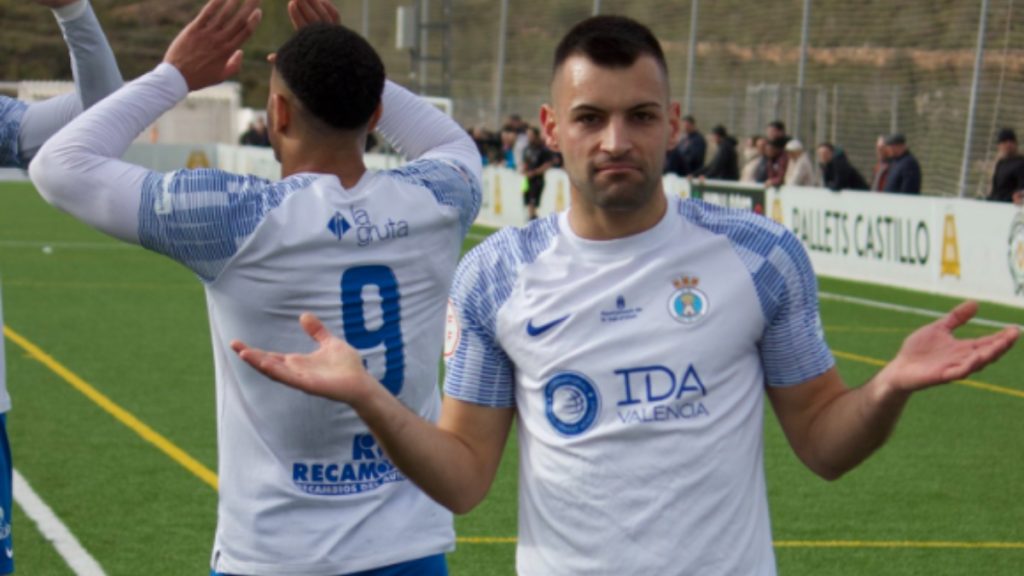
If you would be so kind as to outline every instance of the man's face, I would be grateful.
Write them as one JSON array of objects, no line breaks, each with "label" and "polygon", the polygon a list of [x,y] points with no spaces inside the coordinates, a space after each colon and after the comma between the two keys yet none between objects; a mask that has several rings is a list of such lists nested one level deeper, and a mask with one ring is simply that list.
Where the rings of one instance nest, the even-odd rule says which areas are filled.
[{"label": "man's face", "polygon": [[771,141],[784,136],[783,132],[777,128],[773,125],[767,125],[765,133],[769,141]]},{"label": "man's face", "polygon": [[552,103],[542,108],[541,118],[548,147],[563,153],[565,169],[575,190],[580,193],[580,200],[601,209],[627,211],[644,207],[659,190],[666,152],[677,144],[680,136],[679,105],[669,103],[667,79],[655,59],[644,55],[628,68],[607,68],[599,66],[580,54],[567,59],[556,73],[552,84]]},{"label": "man's face", "polygon": [[831,162],[833,158],[833,151],[825,146],[820,146],[818,149],[818,155],[819,163],[823,164],[827,164]]},{"label": "man's face", "polygon": [[998,152],[1001,157],[1005,157],[1016,153],[1017,149],[1017,142],[1010,140],[1006,140],[1004,141],[998,142],[997,147]]}]

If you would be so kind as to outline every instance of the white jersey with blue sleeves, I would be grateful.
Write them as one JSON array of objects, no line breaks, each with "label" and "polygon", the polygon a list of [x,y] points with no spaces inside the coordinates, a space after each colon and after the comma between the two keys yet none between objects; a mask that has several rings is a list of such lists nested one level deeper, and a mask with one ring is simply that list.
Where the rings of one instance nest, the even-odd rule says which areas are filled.
[{"label": "white jersey with blue sleeves", "polygon": [[86,112],[44,145],[29,172],[47,200],[103,231],[176,259],[197,274],[205,284],[215,364],[218,430],[219,514],[211,566],[218,573],[264,576],[334,576],[391,565],[452,550],[454,540],[451,513],[427,497],[393,466],[363,423],[349,406],[301,393],[266,378],[239,359],[229,346],[235,338],[262,348],[286,352],[307,352],[315,346],[296,321],[302,312],[313,312],[362,354],[368,369],[409,408],[428,420],[437,420],[440,408],[437,362],[441,355],[446,300],[464,236],[479,210],[481,194],[479,153],[463,129],[427,103],[389,82],[385,90],[379,131],[414,161],[394,171],[367,171],[347,189],[334,174],[299,173],[277,182],[215,170],[157,173],[117,160],[138,132],[185,96],[188,87],[175,67],[163,64]]},{"label": "white jersey with blue sleeves", "polygon": [[609,242],[587,241],[572,234],[565,213],[493,235],[461,262],[452,290],[445,394],[469,403],[517,409],[520,456],[518,573],[525,576],[656,574],[775,575],[763,466],[763,386],[790,386],[820,376],[835,364],[820,329],[815,278],[802,245],[785,229],[760,216],[672,198],[667,213],[657,226],[636,236]]},{"label": "white jersey with blue sleeves", "polygon": [[23,167],[23,163],[20,157],[18,139],[24,115],[28,105],[15,99],[0,95],[0,167]]}]

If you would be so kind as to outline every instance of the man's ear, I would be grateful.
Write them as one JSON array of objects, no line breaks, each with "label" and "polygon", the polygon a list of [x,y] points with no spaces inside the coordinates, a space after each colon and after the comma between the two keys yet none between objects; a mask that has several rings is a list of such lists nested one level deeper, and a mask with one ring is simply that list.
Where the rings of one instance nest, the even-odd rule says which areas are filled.
[{"label": "man's ear", "polygon": [[560,152],[560,148],[557,133],[557,122],[553,108],[548,103],[541,106],[540,115],[540,121],[542,133],[547,147],[553,151]]},{"label": "man's ear", "polygon": [[380,119],[382,115],[383,109],[383,104],[381,101],[371,116],[367,126],[367,133],[373,132]]},{"label": "man's ear", "polygon": [[682,133],[681,110],[681,105],[677,102],[670,102],[668,109],[668,121],[670,125],[670,132],[668,146],[667,150],[671,150],[677,146],[681,138]]},{"label": "man's ear", "polygon": [[269,105],[273,110],[273,114],[269,116],[273,123],[272,130],[276,133],[286,133],[288,129],[292,124],[292,112],[291,103],[286,96],[280,93],[273,93],[270,97]]}]

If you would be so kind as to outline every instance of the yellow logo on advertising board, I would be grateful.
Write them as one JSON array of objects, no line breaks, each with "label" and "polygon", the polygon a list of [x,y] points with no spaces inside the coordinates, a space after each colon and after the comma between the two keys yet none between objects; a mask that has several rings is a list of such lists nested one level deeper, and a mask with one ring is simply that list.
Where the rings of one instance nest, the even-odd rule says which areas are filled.
[{"label": "yellow logo on advertising board", "polygon": [[494,196],[494,211],[495,215],[501,215],[503,210],[502,201],[501,179],[501,174],[495,174],[493,190]]},{"label": "yellow logo on advertising board", "polygon": [[783,224],[783,211],[782,206],[781,199],[775,198],[772,203],[771,214],[771,219],[780,224]]},{"label": "yellow logo on advertising board", "polygon": [[555,212],[562,212],[565,210],[566,206],[564,183],[561,179],[557,183],[557,188],[555,204]]},{"label": "yellow logo on advertising board", "polygon": [[193,150],[189,155],[186,164],[187,168],[189,169],[210,168],[210,163],[207,156],[203,150]]},{"label": "yellow logo on advertising board", "polygon": [[960,279],[960,261],[955,218],[954,214],[946,214],[944,223],[942,252],[940,277],[949,276],[954,276]]}]

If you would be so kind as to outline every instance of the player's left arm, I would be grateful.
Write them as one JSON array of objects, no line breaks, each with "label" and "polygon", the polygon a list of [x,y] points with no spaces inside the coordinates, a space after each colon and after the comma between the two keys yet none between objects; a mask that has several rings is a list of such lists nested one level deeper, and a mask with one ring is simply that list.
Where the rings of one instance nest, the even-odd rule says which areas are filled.
[{"label": "player's left arm", "polygon": [[[248,0],[239,8],[237,0],[209,0],[200,13],[176,38],[167,51],[163,62],[156,69],[127,85],[80,116],[46,142],[30,166],[30,176],[41,194],[47,201],[92,226],[122,240],[139,243],[141,192],[147,183],[166,177],[173,180],[173,175],[161,175],[119,159],[139,133],[193,90],[215,84],[236,73],[240,67],[242,54],[239,48],[255,29],[261,15],[257,0]],[[171,181],[155,199],[154,211],[161,213],[173,212],[175,204],[169,192]]]},{"label": "player's left arm", "polygon": [[[917,391],[966,377],[995,361],[1011,348],[1020,333],[1016,327],[1008,327],[996,333],[976,339],[957,339],[952,332],[969,321],[977,312],[977,303],[965,301],[944,317],[917,330],[907,338],[896,356],[866,384],[855,389],[847,388],[834,365],[817,376],[792,385],[772,386],[772,374],[767,370],[769,381],[767,394],[790,444],[800,459],[813,471],[826,479],[835,479],[857,466],[883,444],[892,432],[910,396]],[[817,313],[815,291],[789,300],[781,314],[801,316],[800,307],[811,307]]]},{"label": "player's left arm", "polygon": [[88,0],[34,0],[52,9],[68,46],[76,88],[76,93],[67,94],[29,105],[25,111],[18,135],[18,145],[20,160],[25,167],[46,140],[85,109],[117,90],[123,83],[114,55]]}]

